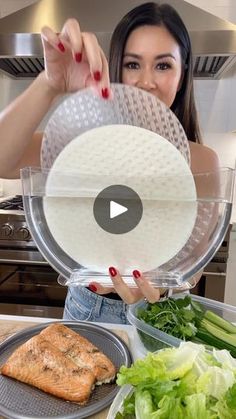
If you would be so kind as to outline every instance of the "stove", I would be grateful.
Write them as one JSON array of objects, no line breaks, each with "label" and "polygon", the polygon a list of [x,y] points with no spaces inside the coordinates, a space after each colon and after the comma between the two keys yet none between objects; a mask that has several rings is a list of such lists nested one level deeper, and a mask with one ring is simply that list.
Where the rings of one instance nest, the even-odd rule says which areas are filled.
[{"label": "stove", "polygon": [[14,262],[25,264],[25,263],[47,265],[48,263],[39,252],[32,238],[26,223],[23,207],[22,195],[17,195],[13,197],[6,198],[0,202],[0,263],[10,263]]},{"label": "stove", "polygon": [[23,202],[22,197],[21,195],[17,195],[13,197],[7,197],[3,199],[0,203],[0,210],[8,210],[15,211],[20,210],[18,211],[23,211]]},{"label": "stove", "polygon": [[43,317],[62,317],[64,302],[66,294],[66,288],[59,285],[57,281],[58,273],[54,271],[41,254],[32,238],[25,219],[22,196],[17,195],[12,197],[8,197],[0,200],[0,314],[7,314],[27,315]]}]

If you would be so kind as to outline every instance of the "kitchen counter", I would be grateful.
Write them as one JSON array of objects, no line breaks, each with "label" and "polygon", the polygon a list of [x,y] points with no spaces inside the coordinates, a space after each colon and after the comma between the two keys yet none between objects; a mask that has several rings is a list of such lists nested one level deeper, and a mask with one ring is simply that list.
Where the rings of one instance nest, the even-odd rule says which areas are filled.
[{"label": "kitchen counter", "polygon": [[[10,336],[23,329],[33,326],[37,324],[51,322],[56,321],[61,319],[19,316],[7,315],[0,315],[0,343],[6,339]],[[118,335],[126,342],[130,349],[134,360],[144,356],[144,354],[138,340],[137,334],[134,327],[130,325],[113,324],[103,323],[97,323],[98,325],[108,329]],[[103,411],[95,415],[91,416],[91,419],[106,419],[108,413],[109,407]],[[1,415],[0,419],[4,419]]]}]

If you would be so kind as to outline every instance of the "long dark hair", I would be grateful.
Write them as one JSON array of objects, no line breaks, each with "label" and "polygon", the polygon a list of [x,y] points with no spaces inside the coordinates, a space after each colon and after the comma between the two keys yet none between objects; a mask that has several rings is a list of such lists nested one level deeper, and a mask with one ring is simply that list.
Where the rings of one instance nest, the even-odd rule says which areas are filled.
[{"label": "long dark hair", "polygon": [[181,123],[189,140],[199,143],[201,143],[201,137],[194,97],[192,52],[190,38],[187,30],[182,20],[174,8],[167,4],[163,4],[159,5],[153,2],[147,2],[133,9],[124,16],[117,26],[113,33],[110,46],[109,62],[110,72],[110,77],[112,82],[118,82],[122,83],[122,71],[123,55],[127,40],[131,32],[138,27],[146,25],[152,25],[163,26],[167,29],[177,42],[180,48],[182,63],[182,82],[180,90],[177,93],[171,108]]}]

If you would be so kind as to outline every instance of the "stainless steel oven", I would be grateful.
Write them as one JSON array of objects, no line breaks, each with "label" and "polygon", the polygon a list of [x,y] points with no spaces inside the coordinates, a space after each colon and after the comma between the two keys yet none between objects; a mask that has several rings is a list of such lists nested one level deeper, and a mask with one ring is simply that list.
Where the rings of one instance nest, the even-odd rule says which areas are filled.
[{"label": "stainless steel oven", "polygon": [[21,195],[12,198],[4,200],[0,202],[0,314],[12,314],[44,317],[61,318],[67,289],[57,283],[57,279],[58,275],[41,255],[32,239],[25,221]]}]

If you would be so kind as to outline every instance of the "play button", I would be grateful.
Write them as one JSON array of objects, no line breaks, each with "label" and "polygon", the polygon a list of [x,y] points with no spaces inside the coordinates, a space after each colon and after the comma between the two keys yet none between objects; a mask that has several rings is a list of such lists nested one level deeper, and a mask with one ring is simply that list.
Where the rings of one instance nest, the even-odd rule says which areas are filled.
[{"label": "play button", "polygon": [[113,234],[124,234],[134,229],[140,221],[142,216],[143,210],[142,201],[136,192],[132,189],[123,185],[112,185],[102,190],[95,199],[93,210],[95,219],[98,225],[104,230]]},{"label": "play button", "polygon": [[127,211],[128,211],[128,208],[113,201],[111,201],[110,204],[110,218],[113,218],[118,216],[122,214]]}]

